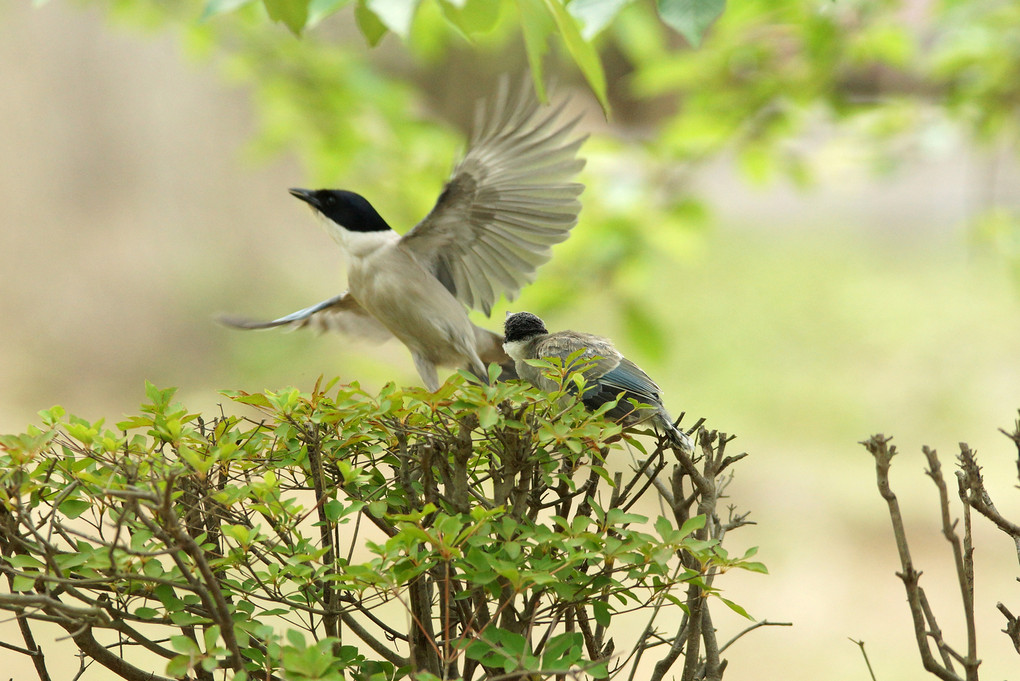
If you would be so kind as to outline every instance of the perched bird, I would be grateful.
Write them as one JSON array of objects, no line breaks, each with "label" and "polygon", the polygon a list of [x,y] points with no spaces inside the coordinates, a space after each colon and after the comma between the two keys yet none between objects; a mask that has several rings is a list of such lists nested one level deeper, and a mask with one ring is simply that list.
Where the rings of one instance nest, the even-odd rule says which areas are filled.
[{"label": "perched bird", "polygon": [[[574,362],[590,365],[581,372],[587,384],[581,396],[584,406],[593,411],[619,397],[618,403],[606,413],[607,417],[617,420],[628,426],[646,422],[663,431],[673,445],[688,453],[693,452],[693,443],[688,435],[677,429],[663,404],[659,386],[640,368],[621,354],[608,339],[595,335],[567,330],[550,334],[539,316],[526,312],[507,314],[504,326],[504,349],[515,362],[519,377],[544,390],[552,390],[557,387],[540,367],[531,366],[525,360],[556,358],[566,361],[575,353],[581,352]],[[649,407],[636,409],[631,400]]]},{"label": "perched bird", "polygon": [[226,325],[247,329],[309,326],[381,340],[395,336],[409,349],[421,379],[431,392],[438,388],[437,366],[465,367],[484,378],[486,363],[499,362],[513,376],[513,363],[502,349],[502,337],[469,322],[467,308],[481,309],[487,316],[499,294],[512,300],[524,285],[534,279],[536,268],[550,258],[551,246],[566,239],[578,216],[583,185],[572,181],[585,162],[576,155],[586,136],[571,135],[578,119],[560,123],[563,104],[551,109],[540,107],[526,83],[514,94],[504,78],[493,101],[476,109],[474,131],[466,151],[429,214],[405,235],[398,235],[364,197],[351,191],[291,189],[289,193],[308,204],[331,237],[337,242],[348,258],[348,290],[328,300],[266,323],[236,318],[221,318]]}]

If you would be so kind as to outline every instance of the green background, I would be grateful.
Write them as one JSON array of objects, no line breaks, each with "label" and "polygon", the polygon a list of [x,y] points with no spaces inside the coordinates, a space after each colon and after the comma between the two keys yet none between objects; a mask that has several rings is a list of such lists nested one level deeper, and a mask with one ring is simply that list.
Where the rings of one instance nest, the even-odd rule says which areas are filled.
[{"label": "green background", "polygon": [[[949,547],[938,534],[935,491],[922,472],[921,444],[938,448],[948,466],[961,439],[978,449],[989,489],[1006,517],[1020,517],[1014,449],[996,428],[1011,426],[1020,405],[1020,319],[1012,258],[1020,190],[1011,68],[1020,57],[1007,23],[929,26],[921,9],[881,3],[783,3],[750,34],[760,4],[729,8],[695,55],[674,35],[659,47],[647,18],[626,16],[602,44],[613,116],[609,123],[578,72],[552,49],[549,67],[591,136],[580,225],[518,302],[496,308],[539,311],[550,325],[606,334],[662,384],[669,408],[739,436],[735,444],[750,452],[729,492],[759,523],[732,536],[731,552],[756,544],[772,575],[725,575],[726,595],[758,617],[795,625],[757,631],[729,650],[728,679],[867,679],[855,639],[864,640],[878,679],[922,679],[884,504],[875,490],[872,459],[856,442],[875,432],[893,433],[902,452],[893,469],[922,577],[948,639],[964,647]],[[401,232],[427,212],[461,148],[473,101],[490,91],[500,71],[523,72],[527,61],[505,26],[499,39],[475,47],[427,29],[406,45],[390,34],[371,52],[342,13],[297,39],[248,10],[195,25],[196,7],[178,22],[130,3],[111,14],[105,6],[0,2],[0,158],[0,431],[17,432],[55,402],[86,418],[116,420],[143,400],[143,380],[174,387],[193,410],[217,410],[219,389],[310,388],[319,374],[378,385],[418,380],[407,352],[395,342],[378,348],[328,335],[230,332],[212,321],[221,312],[273,317],[331,296],[345,286],[339,253],[286,188],[333,183],[364,193]],[[1013,544],[976,520],[977,605],[983,678],[1008,678],[1017,664],[994,603],[1020,607]],[[957,46],[941,63],[928,63],[891,17]],[[916,81],[877,78],[878,96],[849,78],[873,60]],[[779,60],[783,45],[808,36],[817,43],[802,60]],[[837,34],[806,20],[841,12]],[[744,625],[721,611],[716,623],[725,633]]]}]

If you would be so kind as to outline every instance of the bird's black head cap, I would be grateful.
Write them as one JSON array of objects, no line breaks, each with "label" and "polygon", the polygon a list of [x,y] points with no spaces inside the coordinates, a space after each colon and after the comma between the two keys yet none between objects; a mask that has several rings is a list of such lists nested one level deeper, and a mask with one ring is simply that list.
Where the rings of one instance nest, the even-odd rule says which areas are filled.
[{"label": "bird's black head cap", "polygon": [[292,195],[307,203],[326,217],[349,231],[364,232],[386,231],[392,229],[364,197],[354,192],[343,190],[309,190],[296,188],[289,190]]},{"label": "bird's black head cap", "polygon": [[508,314],[504,324],[504,331],[505,341],[512,342],[526,340],[535,336],[548,333],[543,321],[538,316],[528,312],[519,312],[512,314]]}]

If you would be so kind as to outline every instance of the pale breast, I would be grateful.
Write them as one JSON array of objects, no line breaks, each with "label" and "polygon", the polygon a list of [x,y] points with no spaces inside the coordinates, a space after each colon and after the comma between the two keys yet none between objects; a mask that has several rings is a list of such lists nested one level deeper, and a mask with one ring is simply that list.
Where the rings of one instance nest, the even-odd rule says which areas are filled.
[{"label": "pale breast", "polygon": [[353,264],[348,273],[349,290],[368,312],[413,351],[426,357],[435,364],[460,366],[469,359],[474,340],[474,332],[464,307],[428,272],[423,269],[417,261],[398,247],[381,248]]}]

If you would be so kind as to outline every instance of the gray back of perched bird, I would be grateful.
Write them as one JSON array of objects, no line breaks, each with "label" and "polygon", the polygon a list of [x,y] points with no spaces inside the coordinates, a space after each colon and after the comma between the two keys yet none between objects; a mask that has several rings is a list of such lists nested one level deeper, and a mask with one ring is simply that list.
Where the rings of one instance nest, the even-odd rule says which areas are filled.
[{"label": "gray back of perched bird", "polygon": [[567,330],[549,334],[540,318],[529,313],[517,313],[506,318],[504,348],[515,361],[518,375],[536,386],[549,391],[558,387],[546,374],[543,368],[530,365],[527,360],[557,358],[569,368],[571,362],[580,367],[586,383],[580,397],[587,408],[594,411],[615,400],[616,404],[607,410],[606,416],[629,426],[646,422],[664,433],[674,445],[688,452],[693,451],[693,444],[688,435],[676,428],[663,403],[660,387],[639,367],[621,354],[608,339],[596,335]]}]

